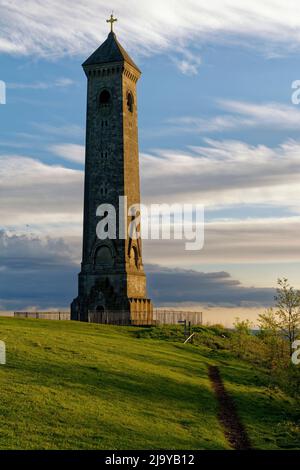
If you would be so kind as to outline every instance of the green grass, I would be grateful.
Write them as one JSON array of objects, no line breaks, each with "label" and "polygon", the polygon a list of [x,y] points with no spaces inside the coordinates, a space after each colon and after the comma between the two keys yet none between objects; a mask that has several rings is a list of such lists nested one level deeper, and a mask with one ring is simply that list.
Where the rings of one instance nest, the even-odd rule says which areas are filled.
[{"label": "green grass", "polygon": [[219,365],[227,387],[236,400],[241,417],[249,433],[253,446],[259,448],[300,448],[299,441],[295,445],[295,436],[298,432],[295,402],[278,390],[269,390],[265,373],[231,357],[227,351],[218,351],[198,345],[184,345],[179,342],[181,333],[166,328],[164,335],[161,329],[146,329],[36,320],[23,320],[0,318],[0,339],[7,343],[7,366],[0,366],[0,449],[230,449],[217,416],[218,405],[208,380],[207,369],[208,364]]},{"label": "green grass", "polygon": [[278,388],[269,386],[270,382],[269,378],[263,370],[255,366],[231,359],[230,363],[222,363],[220,369],[226,388],[234,399],[238,408],[240,416],[251,438],[253,446],[257,448],[270,450],[275,449],[300,449],[300,411],[294,399],[290,397]]}]

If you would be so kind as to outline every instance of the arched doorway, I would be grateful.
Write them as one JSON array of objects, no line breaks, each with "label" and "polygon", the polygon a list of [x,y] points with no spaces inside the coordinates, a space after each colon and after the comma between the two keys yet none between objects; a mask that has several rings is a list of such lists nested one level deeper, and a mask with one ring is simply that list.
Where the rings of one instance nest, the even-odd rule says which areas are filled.
[{"label": "arched doorway", "polygon": [[96,310],[95,308],[94,319],[94,323],[100,323],[98,324],[106,323],[105,312],[104,306],[102,305],[97,305]]}]

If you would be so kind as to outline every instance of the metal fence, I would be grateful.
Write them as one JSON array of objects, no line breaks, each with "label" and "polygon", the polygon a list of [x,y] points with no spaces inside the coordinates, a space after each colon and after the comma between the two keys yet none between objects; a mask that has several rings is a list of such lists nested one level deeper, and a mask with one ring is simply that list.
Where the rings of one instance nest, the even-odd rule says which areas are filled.
[{"label": "metal fence", "polygon": [[[131,325],[142,326],[169,325],[173,324],[174,325],[184,321],[193,325],[201,325],[203,322],[202,312],[173,310],[167,309],[155,309],[152,316],[149,311],[141,311],[130,314],[128,311],[104,311],[100,312],[96,311],[90,311],[88,314],[88,319],[89,323],[107,324],[125,326]],[[70,320],[70,312],[14,312],[14,317],[19,318],[44,319],[47,320]]]},{"label": "metal fence", "polygon": [[202,312],[188,311],[170,310],[168,309],[164,310],[156,309],[153,313],[153,317],[154,323],[158,325],[171,324],[178,324],[178,322],[182,322],[186,320],[187,324],[189,322],[193,325],[200,325],[203,323],[203,319]]},{"label": "metal fence", "polygon": [[127,311],[88,311],[88,322],[90,323],[107,324],[114,325],[127,326],[131,324],[130,317],[130,313]]},{"label": "metal fence", "polygon": [[127,311],[90,311],[88,314],[88,321],[92,323],[118,325],[129,326],[127,325],[144,326],[149,326],[173,324],[177,324],[184,321],[193,325],[198,325],[202,324],[202,312],[183,311],[171,310],[154,310],[153,315],[148,311],[131,312],[131,314]]},{"label": "metal fence", "polygon": [[70,312],[14,312],[14,317],[17,318],[27,318],[36,319],[55,320],[70,320]]}]

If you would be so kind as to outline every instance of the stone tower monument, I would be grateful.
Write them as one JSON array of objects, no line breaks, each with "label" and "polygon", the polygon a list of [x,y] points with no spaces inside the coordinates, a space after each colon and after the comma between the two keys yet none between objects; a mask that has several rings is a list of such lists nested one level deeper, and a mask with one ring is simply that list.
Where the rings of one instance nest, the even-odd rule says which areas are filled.
[{"label": "stone tower monument", "polygon": [[[151,322],[153,309],[151,301],[147,298],[146,287],[146,277],[143,269],[141,240],[134,237],[122,237],[121,234],[128,233],[127,229],[132,219],[120,206],[120,197],[127,197],[127,207],[140,203],[137,100],[136,86],[141,74],[140,70],[119,43],[113,30],[113,23],[118,20],[110,17],[111,30],[105,42],[84,62],[83,68],[88,79],[85,178],[83,245],[83,253],[81,269],[79,276],[79,296],[71,304],[71,319],[82,321],[95,321],[112,323],[121,321],[130,324],[145,324]],[[103,204],[110,204],[115,208],[117,224],[115,238],[98,239],[96,229],[101,218],[97,214],[97,208]],[[102,219],[108,214],[104,212]]]}]

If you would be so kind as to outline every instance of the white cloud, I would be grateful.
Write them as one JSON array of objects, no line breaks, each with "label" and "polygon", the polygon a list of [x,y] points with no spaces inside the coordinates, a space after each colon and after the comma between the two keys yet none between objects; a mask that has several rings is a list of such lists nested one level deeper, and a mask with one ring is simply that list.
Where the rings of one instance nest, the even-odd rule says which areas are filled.
[{"label": "white cloud", "polygon": [[83,145],[67,143],[65,144],[58,144],[50,146],[49,149],[51,151],[58,156],[64,159],[78,163],[79,163],[83,164],[85,159],[85,148]]},{"label": "white cloud", "polygon": [[[174,240],[170,241],[159,241],[143,240],[144,262],[158,263],[168,266],[200,267],[204,264],[234,264],[245,263],[250,264],[281,263],[285,262],[289,263],[300,262],[300,241],[299,237],[300,223],[300,217],[275,218],[234,220],[212,221],[205,222],[205,241],[204,248],[200,251],[186,251],[184,247],[185,241]],[[274,268],[274,280],[282,274]]]},{"label": "white cloud", "polygon": [[13,156],[0,156],[0,181],[1,195],[0,214],[1,226],[19,227],[36,226],[42,231],[47,232],[49,225],[56,226],[61,230],[62,225],[68,227],[68,231],[72,233],[71,225],[81,225],[82,221],[83,183],[83,172],[65,168],[57,165],[48,165],[28,157],[15,155]]},{"label": "white cloud", "polygon": [[69,245],[65,243],[62,239],[42,238],[35,236],[23,234],[13,234],[0,230],[0,257],[1,267],[4,267],[5,269],[30,271],[42,267],[49,268],[47,269],[64,265],[75,265],[72,256],[72,251]]},{"label": "white cloud", "polygon": [[183,50],[181,56],[179,55],[173,59],[175,64],[176,64],[179,69],[183,74],[191,76],[193,75],[197,75],[198,71],[199,68],[202,62],[201,57],[201,56],[195,53],[191,53],[191,52],[187,50]]},{"label": "white cloud", "polygon": [[[271,128],[275,127],[281,129],[297,130],[300,129],[300,109],[295,106],[278,103],[264,103],[258,104],[246,102],[227,100],[220,100],[219,102],[222,108],[235,114],[239,115],[238,119],[239,125],[261,126]],[[240,116],[245,116],[244,121],[242,118],[242,123]]]},{"label": "white cloud", "polygon": [[60,78],[50,82],[44,82],[42,81],[30,83],[7,83],[7,88],[14,89],[18,89],[25,90],[23,89],[40,90],[47,90],[51,88],[65,88],[74,85],[74,81],[68,78]]},{"label": "white cloud", "polygon": [[[84,138],[84,134],[85,132],[84,128],[78,125],[63,122],[55,124],[56,125],[46,123],[32,122],[32,126],[36,129],[52,136],[61,136],[73,138]],[[40,134],[38,136],[30,134],[29,136],[31,139],[34,137],[38,139],[44,139],[44,136],[41,137]]]},{"label": "white cloud", "polygon": [[198,202],[211,209],[229,206],[256,204],[284,207],[299,212],[300,154],[300,143],[293,140],[288,141],[275,148],[270,148],[264,145],[252,146],[240,141],[219,141],[206,139],[207,146],[192,147],[190,152],[179,152],[163,150],[153,154],[143,154],[141,159],[142,175],[142,188],[146,203],[151,202]]},{"label": "white cloud", "polygon": [[295,106],[278,103],[253,103],[230,100],[218,100],[218,104],[221,109],[232,114],[224,114],[215,116],[211,118],[202,118],[187,116],[168,120],[172,130],[177,132],[194,133],[224,132],[246,128],[251,128],[289,130],[300,130],[300,109]]},{"label": "white cloud", "polygon": [[62,88],[66,87],[73,86],[75,82],[71,79],[70,78],[66,78],[62,77],[64,78],[60,78],[56,80],[55,79],[54,86],[57,87],[62,87]]},{"label": "white cloud", "polygon": [[[155,154],[141,155],[141,176],[145,203],[178,202],[203,203],[210,217],[206,224],[204,250],[197,253],[184,251],[184,241],[145,242],[145,259],[160,264],[194,265],[205,262],[237,262],[285,261],[299,260],[300,247],[299,243],[300,220],[299,216],[300,198],[299,192],[300,174],[300,143],[290,140],[273,149],[265,146],[251,146],[239,141],[222,141],[208,140],[206,146],[192,148],[190,152],[159,151]],[[70,244],[79,247],[82,227],[83,171],[72,170],[56,165],[48,165],[34,159],[16,155],[0,157],[0,178],[1,198],[0,211],[1,225],[30,232],[63,236]],[[63,157],[81,162],[83,155],[83,147],[70,144],[61,144],[55,151]],[[231,220],[229,214],[225,220],[213,220],[212,217],[221,217],[213,211],[220,209],[230,211],[234,207],[239,209],[239,219]],[[260,219],[259,210],[263,208],[270,208],[269,214],[276,210],[273,218]],[[249,206],[256,206],[256,219],[247,218]],[[287,217],[288,211],[292,211],[291,216]]]},{"label": "white cloud", "polygon": [[42,2],[38,0],[27,0],[25,9],[19,0],[0,0],[1,15],[0,20],[0,50],[7,53],[24,54],[33,54],[41,56],[61,56],[67,54],[80,55],[89,53],[101,42],[109,30],[105,21],[112,7],[119,19],[116,29],[121,39],[129,49],[145,53],[182,50],[185,45],[209,41],[220,42],[237,40],[239,45],[256,45],[271,56],[283,50],[298,50],[300,43],[300,3],[296,0],[271,0],[264,2],[257,0],[212,0],[208,2],[200,2],[196,0],[154,0],[150,2],[145,0],[114,0],[108,7],[106,0],[77,0],[75,9],[70,0],[53,0],[49,2]]}]

